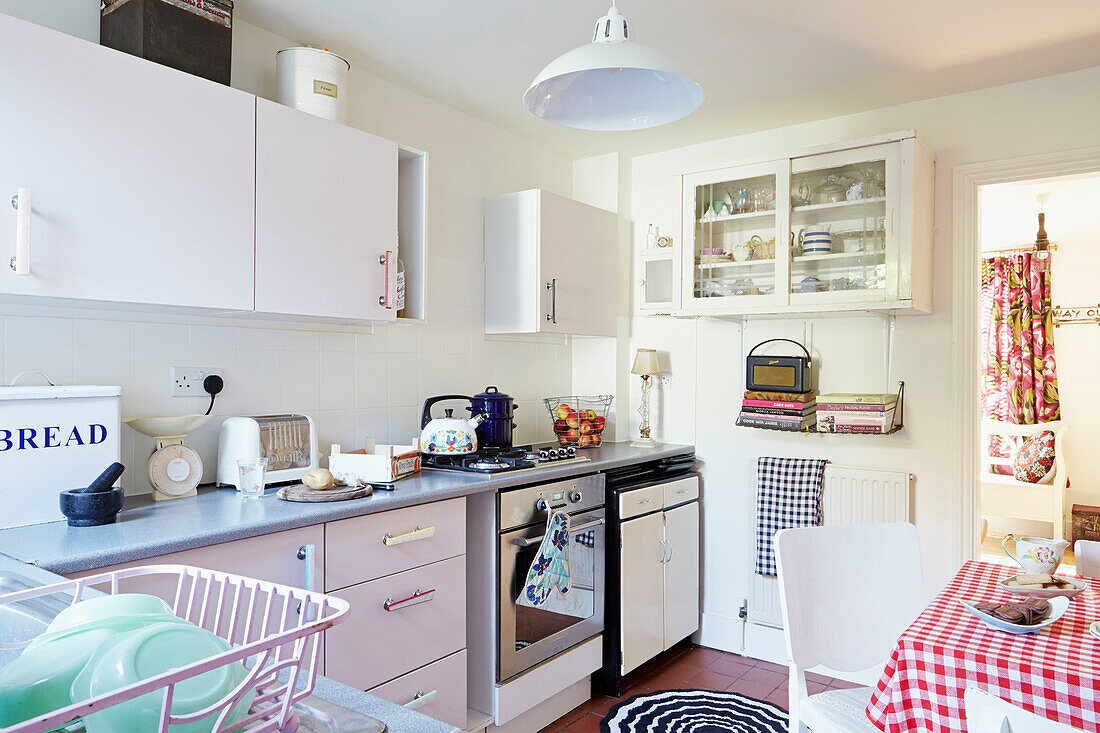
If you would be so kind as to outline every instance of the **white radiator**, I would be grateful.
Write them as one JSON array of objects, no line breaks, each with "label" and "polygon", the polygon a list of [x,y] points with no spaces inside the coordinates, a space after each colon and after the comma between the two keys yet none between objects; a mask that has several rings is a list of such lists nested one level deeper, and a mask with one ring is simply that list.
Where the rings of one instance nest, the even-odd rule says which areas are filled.
[{"label": "white radiator", "polygon": [[[904,472],[830,465],[825,468],[823,492],[823,522],[826,526],[867,523],[909,522],[909,510],[910,474]],[[759,576],[755,572],[755,545],[750,555],[750,585],[748,603],[748,622],[776,628],[782,628],[778,581],[774,576]],[[753,461],[752,478],[755,497],[756,467]],[[755,515],[750,536],[755,537]]]}]

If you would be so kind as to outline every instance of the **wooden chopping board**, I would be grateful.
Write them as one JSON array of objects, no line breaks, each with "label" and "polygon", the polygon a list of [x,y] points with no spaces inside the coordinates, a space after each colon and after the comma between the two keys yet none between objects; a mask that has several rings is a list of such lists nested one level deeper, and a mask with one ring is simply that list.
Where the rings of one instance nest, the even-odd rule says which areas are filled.
[{"label": "wooden chopping board", "polygon": [[279,488],[276,493],[277,498],[287,501],[308,503],[321,502],[332,502],[358,499],[371,495],[372,491],[372,486],[354,488],[348,487],[336,487],[325,490],[314,490],[300,483]]}]

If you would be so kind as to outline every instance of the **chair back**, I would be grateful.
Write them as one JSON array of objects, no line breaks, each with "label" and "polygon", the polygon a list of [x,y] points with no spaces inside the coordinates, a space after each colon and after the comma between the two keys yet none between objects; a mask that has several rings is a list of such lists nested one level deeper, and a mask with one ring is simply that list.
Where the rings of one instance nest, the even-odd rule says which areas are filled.
[{"label": "chair back", "polygon": [[1074,546],[1074,552],[1076,568],[1078,575],[1093,578],[1100,578],[1100,542],[1085,540],[1077,540]]},{"label": "chair back", "polygon": [[781,530],[775,538],[781,604],[789,661],[802,670],[820,665],[839,672],[858,672],[885,663],[899,636],[923,609],[924,597],[920,547],[917,529],[909,523],[891,523],[815,527]]},{"label": "chair back", "polygon": [[964,705],[968,733],[1075,733],[1076,729],[1024,710],[1000,698],[971,685],[964,693]]},{"label": "chair back", "polygon": [[[1055,481],[1064,485],[1068,478],[1063,451],[1063,440],[1069,426],[1061,420],[1027,425],[1012,424],[984,418],[981,423],[982,438],[981,443],[981,476],[1001,475],[994,473],[994,467],[1003,467],[1009,477],[1013,476],[1013,464],[1021,441],[1050,430],[1054,435],[1055,463]],[[995,436],[1015,439],[1016,446],[1008,457],[993,455],[991,438]]]}]

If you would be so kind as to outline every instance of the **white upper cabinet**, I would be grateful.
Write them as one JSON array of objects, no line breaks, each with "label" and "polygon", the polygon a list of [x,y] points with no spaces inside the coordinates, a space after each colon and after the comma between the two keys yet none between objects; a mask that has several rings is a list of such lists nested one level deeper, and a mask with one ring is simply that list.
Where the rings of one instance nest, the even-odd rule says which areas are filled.
[{"label": "white upper cabinet", "polygon": [[398,149],[396,143],[259,98],[256,116],[256,311],[264,313],[350,320],[390,321],[396,319],[395,294],[397,267],[396,249],[398,233]]},{"label": "white upper cabinet", "polygon": [[[254,96],[0,14],[0,99],[5,100],[0,127],[4,150],[0,157],[0,294],[246,311],[253,309],[254,172]],[[7,201],[21,188],[30,192],[28,247],[29,275],[19,275],[8,266],[15,253],[17,214]]]},{"label": "white upper cabinet", "polygon": [[[810,314],[860,310],[879,310],[903,313],[931,312],[932,215],[934,159],[911,131],[817,149],[766,161],[683,175],[683,231],[679,255],[680,269],[672,312],[686,315]],[[666,312],[664,304],[653,304],[641,284],[649,285],[652,275],[641,271],[635,311],[641,314]],[[643,249],[639,267],[658,255]]]},{"label": "white upper cabinet", "polygon": [[617,218],[614,213],[537,189],[533,189],[485,199],[485,292],[486,334],[544,333],[599,336],[615,336],[617,300],[615,269],[617,253]]}]

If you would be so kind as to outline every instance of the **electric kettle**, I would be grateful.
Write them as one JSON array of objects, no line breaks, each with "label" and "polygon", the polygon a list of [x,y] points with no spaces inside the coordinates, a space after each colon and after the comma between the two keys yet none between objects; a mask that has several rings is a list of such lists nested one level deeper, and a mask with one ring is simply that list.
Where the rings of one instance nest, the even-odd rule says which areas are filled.
[{"label": "electric kettle", "polygon": [[424,402],[422,417],[422,430],[420,438],[420,452],[435,455],[462,455],[476,452],[478,447],[477,428],[486,418],[484,414],[476,413],[469,419],[453,417],[453,409],[445,409],[445,418],[432,418],[431,407],[438,402],[452,400],[463,400],[473,403],[472,397],[460,395],[444,395],[430,398]]}]

